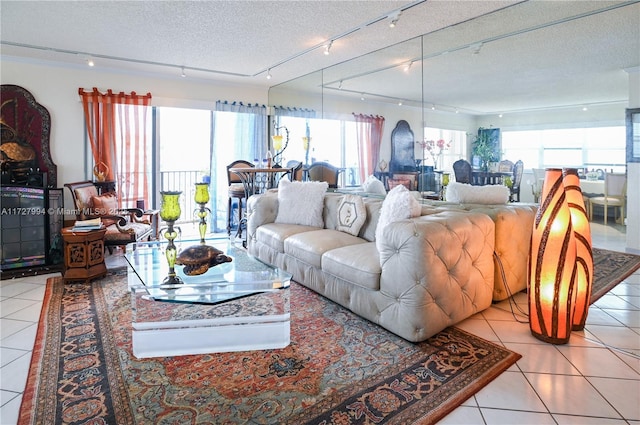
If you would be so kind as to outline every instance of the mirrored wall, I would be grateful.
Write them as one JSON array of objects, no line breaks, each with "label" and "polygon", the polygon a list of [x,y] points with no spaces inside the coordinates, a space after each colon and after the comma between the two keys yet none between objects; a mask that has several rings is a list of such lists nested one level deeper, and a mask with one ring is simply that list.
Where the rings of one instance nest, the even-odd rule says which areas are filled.
[{"label": "mirrored wall", "polygon": [[629,96],[627,68],[640,65],[638,42],[640,38],[640,2],[533,2],[529,1],[510,5],[497,11],[368,54],[269,88],[269,105],[313,109],[320,118],[344,117],[353,113],[381,115],[386,118],[381,156],[388,159],[390,134],[398,120],[407,120],[418,140],[423,139],[424,127],[446,128],[476,134],[478,127],[532,128],[538,125],[552,127],[574,122],[624,122],[624,112]]}]

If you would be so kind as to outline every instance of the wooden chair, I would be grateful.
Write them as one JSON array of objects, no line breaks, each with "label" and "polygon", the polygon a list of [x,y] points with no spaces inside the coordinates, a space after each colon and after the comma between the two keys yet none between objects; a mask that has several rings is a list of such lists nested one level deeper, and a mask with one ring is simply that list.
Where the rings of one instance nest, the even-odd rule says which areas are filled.
[{"label": "wooden chair", "polygon": [[472,166],[467,160],[463,159],[459,159],[453,163],[453,167],[455,179],[456,182],[461,183],[472,184]]},{"label": "wooden chair", "polygon": [[97,188],[91,180],[64,184],[71,193],[76,211],[76,220],[86,220],[100,217],[106,229],[104,240],[105,247],[112,253],[114,247],[123,247],[130,243],[149,239],[154,234],[154,228],[150,222],[141,218],[146,214],[139,208],[118,208],[117,193],[111,192],[100,195]]},{"label": "wooden chair", "polygon": [[303,168],[303,162],[295,160],[291,160],[287,162],[285,169],[286,168],[293,169],[293,176],[290,172],[286,174],[282,177],[288,176],[290,181],[302,181],[304,173]]},{"label": "wooden chair", "polygon": [[512,186],[510,190],[511,194],[510,195],[510,202],[520,202],[520,189],[521,183],[524,167],[522,160],[517,160],[513,167]]},{"label": "wooden chair", "polygon": [[593,205],[602,205],[604,210],[604,224],[607,225],[608,208],[610,207],[614,208],[614,218],[615,216],[615,208],[620,208],[620,223],[624,225],[624,220],[626,197],[627,178],[625,173],[605,173],[604,190],[604,196],[598,196],[589,198],[588,207],[590,220],[593,216]]},{"label": "wooden chair", "polygon": [[238,225],[239,227],[243,217],[242,206],[246,196],[244,186],[239,176],[229,170],[232,168],[250,168],[254,167],[254,163],[244,160],[237,160],[227,165],[228,189],[228,200],[227,223],[227,228],[228,236],[231,236],[232,218],[232,205],[233,199],[237,199],[238,203]]},{"label": "wooden chair", "polygon": [[498,172],[505,173],[512,172],[514,168],[514,164],[512,161],[508,160],[501,160],[498,164]]},{"label": "wooden chair", "polygon": [[328,183],[330,188],[338,188],[339,176],[343,169],[336,167],[333,165],[326,162],[315,162],[308,168],[307,172],[309,180],[314,181],[323,181]]}]

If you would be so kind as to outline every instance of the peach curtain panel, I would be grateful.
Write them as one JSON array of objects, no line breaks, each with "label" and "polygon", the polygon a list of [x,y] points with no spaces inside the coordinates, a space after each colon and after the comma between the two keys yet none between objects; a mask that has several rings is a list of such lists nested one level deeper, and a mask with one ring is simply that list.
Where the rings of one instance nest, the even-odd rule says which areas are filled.
[{"label": "peach curtain panel", "polygon": [[385,118],[381,116],[358,114],[353,113],[356,121],[356,129],[358,148],[360,181],[364,181],[369,175],[373,174],[379,161],[381,140],[384,126]]},{"label": "peach curtain panel", "polygon": [[138,200],[145,200],[145,204],[149,206],[149,186],[150,152],[148,148],[150,127],[149,118],[151,94],[138,95],[134,92],[128,93],[120,92],[115,94],[112,90],[102,93],[96,88],[89,92],[79,87],[79,94],[82,101],[87,133],[91,146],[95,166],[94,174],[103,173],[106,180],[116,180],[118,193],[119,207],[131,207]]}]

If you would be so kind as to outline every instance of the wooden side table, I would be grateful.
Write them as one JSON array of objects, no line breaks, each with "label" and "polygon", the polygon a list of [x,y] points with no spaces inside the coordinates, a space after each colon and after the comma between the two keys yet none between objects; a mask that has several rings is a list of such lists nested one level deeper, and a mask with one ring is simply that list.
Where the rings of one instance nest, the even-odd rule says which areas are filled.
[{"label": "wooden side table", "polygon": [[78,232],[69,227],[62,230],[62,235],[64,242],[64,267],[63,278],[64,282],[75,281],[81,280],[87,282],[95,278],[104,277],[107,272],[106,266],[104,260],[104,241],[105,229]]}]

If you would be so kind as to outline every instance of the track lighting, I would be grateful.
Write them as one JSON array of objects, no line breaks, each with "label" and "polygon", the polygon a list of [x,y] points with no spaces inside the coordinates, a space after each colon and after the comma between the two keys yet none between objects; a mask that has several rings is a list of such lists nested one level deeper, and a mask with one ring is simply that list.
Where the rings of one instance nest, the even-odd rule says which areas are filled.
[{"label": "track lighting", "polygon": [[330,54],[330,50],[332,46],[333,41],[330,41],[325,47],[324,53],[325,55],[329,55]]},{"label": "track lighting", "polygon": [[272,78],[270,71],[270,69],[268,69],[266,77],[268,80]]},{"label": "track lighting", "polygon": [[186,77],[185,71],[183,66],[182,68],[181,66],[181,77],[184,78]]},{"label": "track lighting", "polygon": [[399,10],[396,14],[388,16],[391,18],[391,21],[389,25],[390,28],[395,28],[395,27],[397,24],[400,16],[402,12],[400,11]]},{"label": "track lighting", "polygon": [[474,55],[478,55],[483,45],[483,43],[482,42],[471,45],[470,47],[472,50]]},{"label": "track lighting", "polygon": [[86,62],[89,67],[93,67],[95,64],[91,57],[88,57],[86,60]]},{"label": "track lighting", "polygon": [[339,82],[338,89],[341,90],[342,88],[343,81],[341,79]]},{"label": "track lighting", "polygon": [[414,61],[411,61],[409,62],[405,65],[404,70],[405,72],[409,72],[412,66],[413,62]]}]

